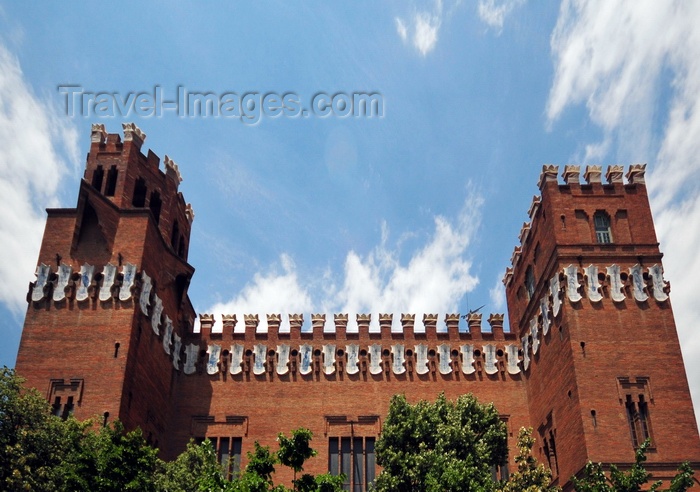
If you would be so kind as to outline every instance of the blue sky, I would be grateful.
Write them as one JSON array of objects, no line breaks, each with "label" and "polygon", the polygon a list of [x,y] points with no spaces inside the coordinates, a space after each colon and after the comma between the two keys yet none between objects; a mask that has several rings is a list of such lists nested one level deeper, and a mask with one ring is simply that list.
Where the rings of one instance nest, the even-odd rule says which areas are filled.
[{"label": "blue sky", "polygon": [[[0,192],[6,212],[0,218],[0,276],[0,310],[3,316],[0,364],[14,365],[26,303],[27,284],[33,277],[47,206],[74,207],[92,123],[104,123],[110,132],[121,131],[121,122],[133,121],[148,135],[144,148],[177,161],[184,179],[180,189],[196,211],[189,258],[197,270],[189,294],[199,313],[310,312],[464,312],[485,304],[484,313],[505,311],[501,280],[523,224],[543,163],[614,164],[648,163],[647,179],[688,374],[696,403],[700,403],[700,313],[693,273],[700,271],[700,105],[700,4],[689,2],[530,2],[525,0],[433,1],[361,2],[283,2],[217,3],[127,2],[115,9],[84,1],[67,10],[63,5],[0,1]],[[264,117],[255,125],[233,118],[159,116],[67,116],[61,85],[81,86],[85,91],[119,93],[152,92],[157,85],[169,97],[182,87],[191,92],[297,94],[305,107],[316,93],[377,92],[383,97],[383,117]]]}]

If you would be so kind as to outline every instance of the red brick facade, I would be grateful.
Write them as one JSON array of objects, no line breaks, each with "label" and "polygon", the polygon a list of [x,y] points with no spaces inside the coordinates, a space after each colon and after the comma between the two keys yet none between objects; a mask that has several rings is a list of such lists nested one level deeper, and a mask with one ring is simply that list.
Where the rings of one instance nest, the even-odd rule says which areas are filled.
[{"label": "red brick facade", "polygon": [[485,402],[494,402],[508,424],[512,463],[519,426],[535,428],[538,457],[552,466],[558,484],[565,485],[589,460],[625,464],[633,459],[635,442],[652,437],[647,468],[659,477],[669,477],[680,462],[688,459],[700,468],[700,443],[681,355],[644,182],[644,166],[631,166],[624,184],[621,167],[610,166],[603,185],[600,167],[588,166],[582,185],[577,166],[567,166],[559,185],[556,166],[545,166],[540,179],[541,197],[535,197],[505,280],[511,330],[503,330],[503,315],[490,315],[488,329],[482,331],[481,315],[435,315],[385,314],[291,315],[263,314],[244,317],[201,315],[201,333],[193,333],[195,314],[186,292],[195,269],[186,262],[193,212],[177,190],[180,180],[176,164],[166,157],[164,173],[155,154],[139,151],[145,137],[134,125],[125,125],[124,139],[96,124],[76,209],[49,209],[36,282],[29,287],[29,305],[17,361],[17,372],[45,394],[60,415],[72,411],[80,418],[121,419],[129,429],[139,425],[167,459],[180,453],[190,438],[214,437],[222,454],[245,455],[255,440],[275,448],[276,434],[303,426],[312,430],[318,455],[306,468],[314,474],[356,463],[364,468],[351,478],[358,483],[372,478],[374,438],[378,437],[391,395],[404,392],[410,400],[433,399],[442,391],[451,399],[469,391]]}]

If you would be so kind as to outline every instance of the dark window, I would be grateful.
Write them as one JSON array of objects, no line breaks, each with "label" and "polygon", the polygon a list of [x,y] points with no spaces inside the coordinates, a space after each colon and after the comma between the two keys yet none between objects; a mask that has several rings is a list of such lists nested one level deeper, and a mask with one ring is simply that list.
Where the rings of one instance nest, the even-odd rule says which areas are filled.
[{"label": "dark window", "polygon": [[173,225],[171,236],[171,245],[174,251],[177,251],[179,236],[179,225],[177,220],[176,219]]},{"label": "dark window", "polygon": [[[228,480],[240,472],[240,467],[242,444],[242,438],[238,437],[208,437],[213,447],[217,454],[217,461],[222,467]],[[200,446],[204,441],[205,437],[196,437],[195,442]]]},{"label": "dark window", "polygon": [[608,215],[604,212],[596,212],[594,215],[594,221],[596,236],[597,243],[604,244],[612,243],[613,242],[610,224],[610,219]]},{"label": "dark window", "polygon": [[364,492],[368,491],[375,478],[375,470],[376,466],[374,446],[375,442],[375,437],[330,437],[329,442],[329,472],[334,475],[344,474],[345,478],[343,489],[354,492]]},{"label": "dark window", "polygon": [[535,281],[534,272],[532,266],[528,266],[526,273],[525,283],[528,296],[529,300],[534,296],[535,290]]},{"label": "dark window", "polygon": [[161,208],[162,203],[159,192],[155,191],[151,193],[149,204],[150,209],[153,214],[156,223],[159,223]]},{"label": "dark window", "polygon": [[96,169],[94,170],[92,180],[92,186],[99,191],[101,191],[104,175],[104,171],[102,166],[98,165]]},{"label": "dark window", "polygon": [[652,439],[649,415],[648,405],[643,395],[640,394],[636,399],[631,395],[627,394],[625,403],[630,431],[632,443],[635,448],[639,447],[646,439]]},{"label": "dark window", "polygon": [[181,236],[179,242],[178,250],[178,254],[181,258],[186,259],[186,249],[184,237]]},{"label": "dark window", "polygon": [[147,194],[147,187],[144,178],[138,178],[135,183],[133,195],[132,200],[132,205],[135,207],[144,207]]},{"label": "dark window", "polygon": [[112,165],[107,175],[107,180],[104,193],[105,196],[114,196],[116,188],[117,179],[118,173],[116,165]]},{"label": "dark window", "polygon": [[61,416],[61,418],[65,420],[66,419],[73,414],[74,407],[73,398],[72,396],[69,396],[63,409]]},{"label": "dark window", "polygon": [[61,414],[61,397],[56,397],[53,404],[52,405],[52,415],[56,416],[60,416]]}]

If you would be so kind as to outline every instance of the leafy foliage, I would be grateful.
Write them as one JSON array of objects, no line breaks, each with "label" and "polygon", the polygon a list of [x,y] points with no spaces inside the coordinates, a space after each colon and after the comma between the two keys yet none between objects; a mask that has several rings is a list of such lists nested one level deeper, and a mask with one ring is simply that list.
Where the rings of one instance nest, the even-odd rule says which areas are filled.
[{"label": "leafy foliage", "polygon": [[454,402],[448,401],[442,393],[434,403],[421,401],[414,405],[409,404],[404,396],[398,394],[392,398],[389,411],[376,447],[377,461],[383,468],[375,483],[375,491],[445,491],[494,490],[491,472],[492,466],[504,465],[507,455],[506,428],[494,406],[480,404],[473,395],[463,395]]},{"label": "leafy foliage", "polygon": [[[628,472],[623,471],[611,463],[609,476],[606,474],[601,463],[588,462],[584,469],[582,478],[572,477],[572,481],[576,492],[637,492],[642,490],[642,486],[648,483],[651,476],[643,466],[646,459],[646,452],[651,442],[647,439],[635,452],[635,462]],[[669,492],[684,492],[693,485],[693,471],[686,461],[679,468],[679,472],[673,479]],[[657,481],[650,486],[649,491],[660,491],[661,481]]]},{"label": "leafy foliage", "polygon": [[202,444],[196,445],[193,440],[188,443],[186,450],[171,462],[161,462],[154,479],[156,490],[171,492],[202,492],[224,490],[228,483],[224,478],[223,471],[217,460],[216,451],[209,440],[205,440]]},{"label": "leafy foliage", "polygon": [[[0,490],[11,492],[19,491],[60,492],[111,492],[134,491],[157,492],[288,492],[287,487],[273,484],[272,476],[278,463],[291,467],[296,472],[302,471],[305,460],[317,454],[310,446],[312,435],[306,428],[292,431],[291,439],[280,434],[280,450],[274,454],[256,442],[254,451],[248,454],[248,464],[242,475],[229,482],[217,460],[216,452],[208,440],[199,445],[190,442],[184,452],[171,462],[165,462],[157,458],[157,450],[148,445],[139,429],[127,433],[120,422],[96,429],[92,421],[79,422],[71,417],[66,420],[51,415],[49,405],[44,398],[35,391],[22,389],[23,380],[5,366],[0,372]],[[295,490],[301,492],[337,492],[342,490],[342,477],[303,475],[294,482]]]},{"label": "leafy foliage", "polygon": [[532,451],[535,441],[532,435],[532,428],[521,428],[518,437],[518,455],[514,458],[518,467],[517,471],[511,474],[508,480],[497,487],[498,492],[538,492],[546,489],[555,491],[559,491],[560,487],[549,487],[552,476],[551,470],[539,463],[532,455]]}]

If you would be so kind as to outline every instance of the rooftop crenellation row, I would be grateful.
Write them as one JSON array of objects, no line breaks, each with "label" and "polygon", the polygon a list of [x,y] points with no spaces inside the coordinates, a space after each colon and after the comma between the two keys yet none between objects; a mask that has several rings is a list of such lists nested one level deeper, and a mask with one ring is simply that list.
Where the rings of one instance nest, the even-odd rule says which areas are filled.
[{"label": "rooftop crenellation row", "polygon": [[[325,314],[311,314],[310,323],[304,326],[304,314],[290,314],[286,316],[279,314],[265,314],[262,318],[257,314],[223,314],[220,318],[220,325],[214,314],[199,314],[200,333],[203,338],[212,337],[251,337],[270,336],[298,338],[303,337],[322,337],[329,336],[338,338],[349,337],[407,337],[415,336],[432,338],[436,337],[465,338],[480,339],[482,335],[482,313],[470,313],[464,316],[457,313],[445,314],[443,326],[437,314],[423,314],[422,320],[416,322],[416,314],[401,314],[400,317],[387,313],[380,314],[374,323],[372,314],[356,314],[353,320],[347,313],[332,314],[333,320]],[[488,338],[505,339],[503,327],[504,314],[491,314],[488,320],[490,331],[483,334]],[[467,330],[461,330],[460,319],[467,319]]]},{"label": "rooftop crenellation row", "polygon": [[[612,165],[608,166],[605,176],[607,184],[623,184],[623,174],[627,180],[627,184],[645,184],[645,178],[646,164],[633,164],[628,167],[628,172],[624,175],[624,166],[620,165]],[[580,184],[581,165],[565,165],[562,173],[562,177],[565,185]],[[587,185],[598,184],[602,184],[602,165],[587,165],[585,169],[583,177]],[[543,167],[538,183],[540,190],[545,182],[558,182],[558,174],[559,166],[546,163]]]}]

